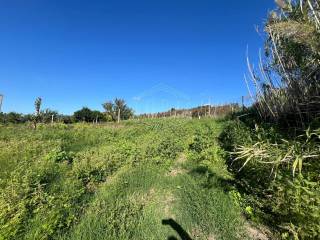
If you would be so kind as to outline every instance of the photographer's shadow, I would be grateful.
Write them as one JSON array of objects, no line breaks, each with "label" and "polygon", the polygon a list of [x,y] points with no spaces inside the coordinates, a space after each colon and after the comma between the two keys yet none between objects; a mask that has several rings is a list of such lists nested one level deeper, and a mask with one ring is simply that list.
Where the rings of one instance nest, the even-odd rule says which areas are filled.
[{"label": "photographer's shadow", "polygon": [[[186,231],[174,220],[170,218],[171,219],[163,219],[162,222],[163,225],[168,225],[173,229],[176,231],[179,236],[181,240],[192,240],[192,239]],[[166,239],[169,240],[178,240],[177,238],[173,236],[170,236]]]}]

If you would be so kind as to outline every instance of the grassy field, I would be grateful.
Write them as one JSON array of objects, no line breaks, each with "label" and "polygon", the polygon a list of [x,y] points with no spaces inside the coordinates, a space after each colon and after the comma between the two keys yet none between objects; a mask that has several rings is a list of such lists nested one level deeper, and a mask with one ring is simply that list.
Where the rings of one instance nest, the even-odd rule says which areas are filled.
[{"label": "grassy field", "polygon": [[232,178],[225,166],[224,153],[218,145],[217,138],[224,123],[207,120],[167,119],[161,120],[128,121],[121,124],[92,125],[86,124],[64,125],[42,125],[35,131],[24,125],[6,126],[0,127],[0,175],[1,179],[0,212],[0,239],[162,239],[249,239],[248,227],[230,191]]}]

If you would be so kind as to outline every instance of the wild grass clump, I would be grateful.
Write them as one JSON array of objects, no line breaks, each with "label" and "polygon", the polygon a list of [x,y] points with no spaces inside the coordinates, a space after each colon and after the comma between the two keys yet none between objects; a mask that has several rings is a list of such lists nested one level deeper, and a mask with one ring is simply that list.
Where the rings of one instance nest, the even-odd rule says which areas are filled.
[{"label": "wild grass clump", "polygon": [[318,239],[320,234],[320,181],[319,177],[320,165],[320,69],[320,0],[303,0],[299,1],[277,0],[278,8],[270,13],[265,26],[265,47],[264,57],[260,52],[260,61],[257,70],[252,66],[248,58],[248,66],[252,84],[246,81],[253,103],[252,107],[236,115],[236,120],[228,125],[221,137],[223,146],[230,152],[229,169],[235,173],[240,194],[233,194],[249,217],[257,221],[262,221],[276,228],[280,232],[283,239]]},{"label": "wild grass clump", "polygon": [[320,23],[320,4],[319,0],[308,0],[294,1],[281,0],[277,1],[279,6],[277,10],[270,12],[269,17],[265,25],[265,32],[266,36],[265,47],[265,57],[260,56],[260,61],[258,69],[254,69],[248,59],[248,65],[253,87],[247,82],[250,94],[254,102],[254,107],[263,122],[270,122],[286,126],[307,128],[309,123],[320,116]]},{"label": "wild grass clump", "polygon": [[281,134],[275,128],[261,128],[263,127],[250,128],[239,121],[237,122],[230,122],[221,136],[222,143],[230,152],[229,168],[236,176],[238,188],[241,194],[240,201],[243,207],[251,206],[253,210],[252,218],[257,221],[266,223],[273,227],[280,233],[284,239],[294,238],[295,239],[316,239],[320,234],[320,181],[319,177],[320,165],[320,129],[308,130],[294,138],[289,138]]}]

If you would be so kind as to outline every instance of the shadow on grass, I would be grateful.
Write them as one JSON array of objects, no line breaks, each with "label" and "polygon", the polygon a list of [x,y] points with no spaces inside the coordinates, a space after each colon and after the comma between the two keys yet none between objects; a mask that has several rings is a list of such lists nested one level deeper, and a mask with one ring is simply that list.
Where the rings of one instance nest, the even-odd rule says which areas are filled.
[{"label": "shadow on grass", "polygon": [[[175,220],[171,219],[163,219],[162,222],[163,225],[168,225],[177,232],[181,239],[182,240],[192,240],[192,239],[187,232],[183,229],[181,225],[178,224]],[[166,239],[169,240],[178,240],[177,238],[173,236],[170,236]]]},{"label": "shadow on grass", "polygon": [[216,187],[220,187],[226,192],[233,190],[236,184],[234,180],[230,179],[226,179],[219,176],[215,173],[210,170],[207,166],[198,166],[189,171],[189,174],[196,177],[197,176],[203,179],[201,186],[206,189],[210,189]]}]

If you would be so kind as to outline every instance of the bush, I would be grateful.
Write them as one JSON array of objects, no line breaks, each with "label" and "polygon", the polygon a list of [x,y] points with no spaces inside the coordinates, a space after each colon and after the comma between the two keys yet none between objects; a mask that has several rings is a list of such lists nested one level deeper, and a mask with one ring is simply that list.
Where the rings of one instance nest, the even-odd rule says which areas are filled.
[{"label": "bush", "polygon": [[[60,229],[71,226],[72,222],[76,219],[77,214],[79,214],[79,208],[73,205],[82,197],[84,192],[81,185],[76,179],[69,178],[61,180],[61,178],[66,170],[64,166],[58,164],[51,160],[41,161],[31,167],[27,161],[20,165],[11,175],[11,181],[7,183],[6,188],[1,191],[0,198],[0,239],[21,239],[25,235],[25,231],[28,230],[29,238],[38,239],[48,239],[52,234]],[[29,225],[33,225],[33,229],[27,229]]]},{"label": "bush", "polygon": [[73,152],[67,152],[59,148],[52,151],[46,156],[47,160],[53,160],[55,162],[64,162],[64,161],[70,164],[73,160],[75,156]]},{"label": "bush", "polygon": [[318,160],[320,155],[320,141],[319,128],[313,131],[308,130],[303,134],[293,139],[287,140],[273,128],[260,128],[250,129],[240,122],[230,122],[221,135],[220,139],[223,146],[230,151],[229,169],[234,172],[238,181],[237,184],[243,198],[242,201],[247,202],[242,206],[254,206],[254,211],[257,216],[256,220],[260,220],[271,225],[276,227],[284,236],[289,236],[301,239],[316,239],[320,234],[320,216],[319,212],[320,206],[320,182],[319,178],[320,164]]}]

